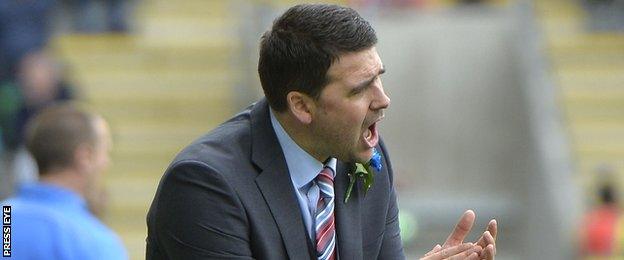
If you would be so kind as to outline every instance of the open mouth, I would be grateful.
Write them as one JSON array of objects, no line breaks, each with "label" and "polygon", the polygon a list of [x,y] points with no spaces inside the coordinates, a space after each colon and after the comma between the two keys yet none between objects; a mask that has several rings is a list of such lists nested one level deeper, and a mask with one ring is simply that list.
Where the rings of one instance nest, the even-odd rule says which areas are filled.
[{"label": "open mouth", "polygon": [[379,140],[379,137],[377,129],[377,124],[381,119],[380,117],[380,119],[376,121],[372,124],[364,131],[363,136],[362,136],[365,143],[368,147],[368,148],[372,148],[376,146]]}]

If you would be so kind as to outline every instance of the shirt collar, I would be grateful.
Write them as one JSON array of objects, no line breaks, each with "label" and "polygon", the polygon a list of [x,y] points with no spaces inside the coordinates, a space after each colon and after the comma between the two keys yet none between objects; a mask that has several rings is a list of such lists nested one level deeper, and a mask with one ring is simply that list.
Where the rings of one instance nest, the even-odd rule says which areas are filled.
[{"label": "shirt collar", "polygon": [[[298,188],[301,188],[315,179],[318,174],[323,169],[324,165],[304,150],[288,135],[274,115],[274,111],[270,108],[270,118],[272,125],[284,154],[293,184]],[[337,161],[335,158],[331,158],[326,162],[325,166],[332,168],[332,173],[335,174]]]},{"label": "shirt collar", "polygon": [[86,208],[87,206],[85,199],[75,192],[66,188],[53,184],[40,181],[36,182],[24,184],[19,187],[18,194],[22,197],[39,201],[46,201],[50,203],[56,203],[72,207]]}]

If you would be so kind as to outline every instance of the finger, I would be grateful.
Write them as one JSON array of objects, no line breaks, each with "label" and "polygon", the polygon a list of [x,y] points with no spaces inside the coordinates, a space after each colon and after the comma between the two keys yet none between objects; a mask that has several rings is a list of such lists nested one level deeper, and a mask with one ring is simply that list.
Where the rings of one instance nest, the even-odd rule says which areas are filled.
[{"label": "finger", "polygon": [[470,231],[474,223],[475,217],[476,219],[475,213],[471,210],[467,210],[461,217],[455,227],[453,231],[449,236],[443,245],[444,246],[453,246],[461,244],[467,235]]},{"label": "finger", "polygon": [[[497,221],[494,219],[492,219],[489,223],[486,229],[491,235],[494,241],[495,242],[491,244],[495,244],[496,237],[497,231]],[[486,239],[484,235],[482,235],[476,243],[475,241],[475,243],[484,247],[488,245],[489,243]]]},{"label": "finger", "polygon": [[481,247],[475,246],[474,247],[470,249],[463,252],[461,252],[446,259],[451,260],[457,260],[474,259],[472,258],[477,259],[479,258],[479,254],[477,253],[481,251]]},{"label": "finger", "polygon": [[479,260],[479,255],[475,252],[474,252],[465,259],[469,260]]},{"label": "finger", "polygon": [[424,257],[429,256],[441,250],[442,248],[438,243],[435,247],[434,245],[434,248],[426,254],[423,256],[426,256]]},{"label": "finger", "polygon": [[489,223],[487,229],[490,233],[494,239],[495,241],[497,237],[497,220],[495,219],[491,219]]},{"label": "finger", "polygon": [[488,246],[491,245],[492,245],[493,249],[494,256],[496,253],[496,243],[494,238],[490,233],[489,231],[486,231],[484,235],[486,241]]},{"label": "finger", "polygon": [[488,245],[483,251],[482,255],[482,259],[490,260],[494,260],[495,253],[494,250],[494,246],[492,245]]},{"label": "finger", "polygon": [[437,260],[446,259],[452,256],[454,256],[467,250],[470,250],[474,248],[474,245],[471,243],[466,243],[455,246],[453,246],[445,248],[427,257],[426,257],[422,259],[431,260]]},{"label": "finger", "polygon": [[474,248],[475,249],[475,253],[477,253],[477,256],[480,257],[482,253],[483,249],[481,246],[475,245]]},{"label": "finger", "polygon": [[485,231],[481,237],[478,242],[474,243],[484,248],[485,248],[489,245],[493,245],[495,251],[495,241],[491,234],[490,235],[489,231]]},{"label": "finger", "polygon": [[479,245],[485,248],[486,246],[490,244],[495,245],[495,240],[491,234],[490,235],[490,231],[485,231],[480,238],[475,244]]}]

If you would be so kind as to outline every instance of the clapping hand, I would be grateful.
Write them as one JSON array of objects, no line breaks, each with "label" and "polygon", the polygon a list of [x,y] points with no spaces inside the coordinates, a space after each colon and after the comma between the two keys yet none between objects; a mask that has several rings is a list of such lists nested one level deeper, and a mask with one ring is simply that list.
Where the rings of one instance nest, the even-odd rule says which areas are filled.
[{"label": "clapping hand", "polygon": [[497,223],[494,219],[490,221],[485,232],[482,235],[475,243],[463,243],[464,239],[468,235],[474,224],[475,218],[475,214],[472,210],[468,210],[463,214],[450,235],[442,246],[437,245],[429,252],[422,257],[421,260],[436,260],[447,259],[451,260],[460,259],[478,260],[479,259],[494,260],[496,253],[496,246],[495,244],[497,232]]}]

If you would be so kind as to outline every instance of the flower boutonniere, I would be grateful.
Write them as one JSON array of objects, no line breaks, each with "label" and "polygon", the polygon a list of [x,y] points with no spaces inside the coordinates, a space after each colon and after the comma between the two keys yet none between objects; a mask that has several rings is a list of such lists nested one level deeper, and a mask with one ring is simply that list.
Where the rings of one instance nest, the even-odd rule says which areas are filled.
[{"label": "flower boutonniere", "polygon": [[350,197],[353,187],[355,183],[358,178],[363,180],[365,194],[369,190],[373,183],[374,179],[374,171],[380,172],[382,168],[381,159],[381,154],[374,147],[372,158],[364,165],[360,163],[355,164],[356,168],[354,172],[348,174],[350,180],[349,185],[347,189],[344,202],[347,203]]}]

